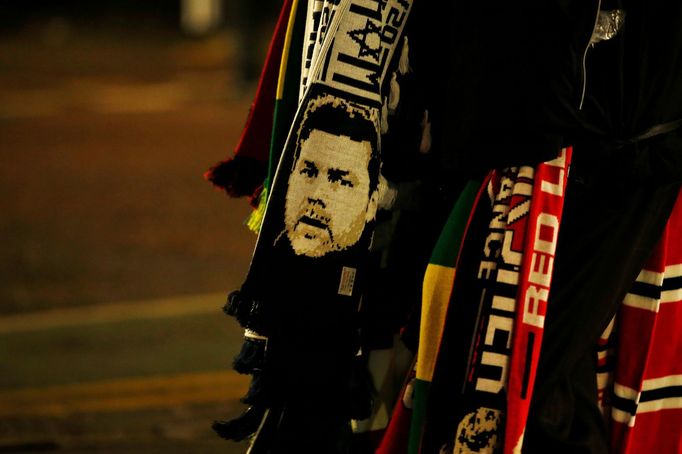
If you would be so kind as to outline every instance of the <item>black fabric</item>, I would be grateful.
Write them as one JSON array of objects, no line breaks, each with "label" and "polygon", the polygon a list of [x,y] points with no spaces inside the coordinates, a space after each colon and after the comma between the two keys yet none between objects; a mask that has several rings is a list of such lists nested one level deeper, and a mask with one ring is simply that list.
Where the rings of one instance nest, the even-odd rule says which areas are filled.
[{"label": "black fabric", "polygon": [[[582,83],[582,54],[589,40],[596,12],[596,2],[545,1],[515,2],[479,2],[468,0],[458,0],[450,3],[450,9],[421,6],[422,38],[418,43],[423,59],[430,63],[430,77],[425,84],[430,89],[428,95],[434,106],[434,134],[442,151],[441,166],[445,175],[462,174],[478,175],[482,170],[517,165],[531,165],[551,159],[558,154],[567,132],[578,127],[577,113]],[[449,46],[448,58],[443,61],[440,46]]]},{"label": "black fabric", "polygon": [[421,441],[421,453],[439,453],[442,446],[451,442],[455,437],[458,422],[465,415],[460,413],[464,407],[464,388],[466,381],[467,368],[470,361],[470,348],[477,328],[476,323],[479,307],[476,297],[480,298],[481,282],[478,278],[478,268],[476,264],[480,262],[484,243],[488,233],[488,226],[492,213],[491,204],[484,200],[475,207],[466,238],[460,251],[459,264],[457,272],[458,285],[454,287],[447,310],[445,327],[441,341],[429,395],[435,397],[428,400],[425,424]]},{"label": "black fabric", "polygon": [[[575,405],[592,406],[592,412],[597,411],[596,393],[590,402],[584,398],[581,402],[571,393],[561,391],[568,386],[579,386],[573,380],[585,365],[585,357],[590,355],[601,333],[605,329],[662,233],[679,191],[679,183],[661,186],[653,182],[635,184],[619,176],[618,167],[605,164],[599,168],[592,163],[588,168],[572,168],[566,195],[565,209],[557,247],[552,290],[547,315],[535,391],[529,416],[529,428],[525,439],[534,447],[538,443],[533,438],[537,436],[546,441],[546,437],[561,436],[552,442],[567,452],[605,452],[599,447],[606,441],[596,438],[591,446],[583,446],[581,451],[569,451],[575,442],[574,433],[562,431],[561,427],[577,423]],[[553,414],[553,419],[547,419],[542,415]]]},{"label": "black fabric", "polygon": [[559,378],[555,386],[536,391],[535,395],[546,404],[539,408],[533,407],[534,416],[527,425],[523,452],[531,454],[551,452],[555,454],[587,454],[608,453],[607,431],[602,414],[594,404],[597,397],[596,368],[596,359],[591,351],[582,357],[570,373]]},{"label": "black fabric", "polygon": [[238,417],[231,420],[218,420],[213,422],[212,428],[218,436],[227,440],[240,441],[255,433],[263,417],[265,409],[262,407],[250,406]]},{"label": "black fabric", "polygon": [[[558,341],[569,346],[562,362],[572,366],[580,355],[573,346],[582,345],[581,336],[589,332],[587,342],[594,341],[613,313],[662,231],[675,199],[682,176],[682,137],[680,129],[632,143],[618,143],[625,139],[638,136],[657,125],[675,121],[682,117],[682,32],[678,26],[682,17],[682,3],[666,0],[643,2],[623,0],[604,4],[609,7],[623,7],[626,12],[625,27],[613,40],[596,44],[587,57],[587,92],[582,117],[585,124],[585,134],[576,138],[574,161],[567,191],[566,208],[557,253],[554,292],[548,318],[540,370],[545,379],[558,376],[567,369],[551,364],[550,358],[558,354]],[[581,328],[571,334],[569,326]]]},{"label": "black fabric", "polygon": [[351,428],[349,422],[335,416],[328,409],[305,406],[272,407],[264,419],[262,426],[256,435],[249,450],[250,454],[289,454],[293,453],[308,454],[350,454],[351,438]]},{"label": "black fabric", "polygon": [[432,249],[437,239],[438,229],[446,220],[445,206],[435,197],[419,197],[414,201],[421,202],[418,209],[388,212],[380,211],[379,215],[389,216],[383,220],[378,215],[376,236],[384,228],[390,228],[390,244],[372,253],[368,266],[368,285],[363,298],[360,313],[363,352],[375,349],[390,348],[396,336],[402,328],[414,322],[417,333],[419,328],[419,318],[421,311],[421,289],[424,275]]},{"label": "black fabric", "polygon": [[262,370],[265,362],[266,340],[248,337],[245,337],[240,351],[233,361],[233,369],[240,374],[250,374],[256,371]]},{"label": "black fabric", "polygon": [[[565,210],[557,248],[554,279],[526,440],[527,451],[547,447],[557,452],[606,453],[606,436],[597,423],[586,429],[597,410],[596,395],[577,394],[569,390],[585,385],[580,378],[587,368],[586,359],[658,240],[673,207],[682,179],[682,136],[679,129],[650,137],[640,137],[653,127],[682,118],[682,34],[679,25],[682,15],[682,4],[665,0],[643,2],[625,1],[607,2],[605,6],[625,8],[626,16],[624,29],[612,40],[596,44],[589,52],[587,63],[587,94],[581,115],[582,131],[574,136],[574,158],[567,189]],[[579,424],[592,436],[566,429]]]},{"label": "black fabric", "polygon": [[605,160],[618,161],[624,178],[655,180],[660,183],[682,181],[682,134],[678,128],[650,138],[641,137],[655,127],[682,119],[682,35],[679,24],[682,19],[682,4],[673,0],[660,0],[645,2],[618,0],[606,3],[608,7],[623,8],[626,13],[623,29],[615,38],[595,45],[587,54],[587,87],[584,105],[580,115],[582,129],[571,138],[574,143],[590,144],[589,153],[576,153],[575,157],[585,162]]},{"label": "black fabric", "polygon": [[[360,317],[363,351],[391,348],[396,336],[414,314],[420,314],[421,290],[424,273],[441,225],[445,221],[450,204],[444,203],[438,196],[438,181],[432,177],[436,172],[437,161],[434,157],[437,153],[432,149],[426,153],[420,152],[425,110],[429,110],[418,76],[422,70],[417,48],[413,44],[413,39],[420,40],[415,34],[414,21],[410,20],[406,25],[404,33],[408,41],[409,71],[403,74],[398,69],[399,58],[394,58],[388,74],[395,74],[399,90],[399,102],[395,110],[388,114],[388,131],[381,136],[382,158],[381,173],[397,191],[397,198],[389,209],[378,211],[367,270],[367,286],[361,303]],[[383,94],[387,99],[390,95],[390,84],[386,84]],[[398,57],[403,50],[399,46],[397,52]]]}]

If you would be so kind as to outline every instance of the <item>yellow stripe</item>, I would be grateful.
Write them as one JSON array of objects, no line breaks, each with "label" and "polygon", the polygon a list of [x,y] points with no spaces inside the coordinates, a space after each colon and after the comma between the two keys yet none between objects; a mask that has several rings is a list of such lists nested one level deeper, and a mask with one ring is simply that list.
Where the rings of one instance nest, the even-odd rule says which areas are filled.
[{"label": "yellow stripe", "polygon": [[296,13],[298,5],[298,0],[293,0],[287,27],[279,71],[277,91],[276,92],[276,100],[281,100],[283,96],[285,78],[290,47],[291,45]]},{"label": "yellow stripe", "polygon": [[25,389],[11,390],[0,392],[0,417],[24,415],[60,416],[73,413],[106,412],[146,409],[165,408],[180,405],[219,402],[238,399],[246,393],[249,377],[229,371],[181,374],[174,376],[162,376],[113,380]]},{"label": "yellow stripe", "polygon": [[423,285],[422,310],[420,332],[420,338],[417,362],[416,378],[427,382],[432,380],[439,345],[443,330],[449,301],[455,274],[455,268],[433,264],[429,264],[425,273]]}]

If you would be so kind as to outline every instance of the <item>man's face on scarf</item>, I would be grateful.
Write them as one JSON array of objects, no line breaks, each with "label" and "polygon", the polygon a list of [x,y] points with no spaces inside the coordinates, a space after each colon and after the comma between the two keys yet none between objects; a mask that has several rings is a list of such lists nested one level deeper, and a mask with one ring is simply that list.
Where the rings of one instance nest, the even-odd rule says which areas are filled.
[{"label": "man's face on scarf", "polygon": [[368,218],[369,193],[370,181],[368,171],[368,166],[372,151],[370,141],[355,141],[346,136],[338,136],[319,130],[313,130],[307,139],[302,142],[299,156],[289,177],[285,208],[285,224],[288,237],[295,253],[311,257],[320,257],[332,251],[341,251],[355,244],[360,238]]}]

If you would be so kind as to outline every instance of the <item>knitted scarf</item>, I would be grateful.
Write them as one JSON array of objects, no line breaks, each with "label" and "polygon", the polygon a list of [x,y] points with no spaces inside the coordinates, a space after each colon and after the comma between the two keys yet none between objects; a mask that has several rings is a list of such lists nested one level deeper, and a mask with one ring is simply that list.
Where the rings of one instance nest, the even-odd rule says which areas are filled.
[{"label": "knitted scarf", "polygon": [[[465,187],[451,211],[435,246],[424,276],[419,347],[416,361],[407,378],[394,409],[389,425],[376,454],[403,453],[412,452],[418,452],[419,434],[423,425],[426,409],[426,403],[440,340],[451,293],[461,241],[473,206],[481,196],[480,183],[471,181]],[[416,436],[410,436],[411,427]]]},{"label": "knitted scarf", "polygon": [[[679,196],[661,239],[623,301],[615,320],[602,337],[599,359],[601,368],[599,372],[600,394],[604,396],[603,409],[610,427],[611,449],[613,453],[668,452],[679,452],[682,440],[682,338],[679,327],[682,322],[682,235],[682,196]],[[609,356],[604,345],[613,347]]]},{"label": "knitted scarf", "polygon": [[[378,200],[380,160],[379,153],[380,110],[382,102],[381,91],[388,63],[394,51],[411,5],[406,0],[378,4],[371,1],[325,2],[323,17],[330,17],[328,22],[321,21],[315,46],[319,48],[310,65],[309,82],[288,136],[273,182],[271,195],[245,287],[255,298],[273,274],[277,274],[290,257],[308,257],[311,264],[334,262],[334,267],[343,275],[344,281],[333,289],[325,289],[318,299],[325,294],[354,296],[353,278],[357,271],[335,258],[340,254],[350,255],[358,249],[366,250],[370,231],[364,227],[372,222]],[[289,251],[281,255],[282,263],[273,263],[272,249],[280,244]],[[312,2],[308,7],[309,12],[319,2]]]},{"label": "knitted scarf", "polygon": [[[254,446],[261,446],[266,438],[284,449],[295,439],[294,420],[308,418],[322,395],[330,406],[310,422],[316,427],[309,430],[327,441],[306,439],[319,449],[343,431],[335,429],[351,418],[347,390],[352,358],[358,348],[356,315],[364,277],[364,265],[372,235],[372,228],[380,194],[381,143],[380,138],[384,79],[411,8],[411,2],[406,0],[379,2],[368,0],[309,2],[306,28],[311,22],[315,32],[312,57],[306,69],[308,52],[302,60],[305,82],[299,106],[290,128],[274,175],[250,269],[240,292],[233,294],[227,308],[258,340],[267,337],[267,350],[262,369],[257,370],[260,392],[268,398],[257,399],[247,396],[249,403],[258,402],[259,408],[269,407]],[[301,367],[315,367],[316,374],[300,375],[298,367],[291,367],[291,359],[296,357]],[[271,430],[280,435],[264,435]]]},{"label": "knitted scarf", "polygon": [[[458,255],[456,270],[428,271],[425,281],[423,314],[431,319],[423,320],[415,382],[405,391],[415,391],[414,396],[409,452],[486,452],[503,448],[505,452],[519,452],[533,386],[552,271],[552,262],[561,216],[564,192],[571,150],[566,148],[556,160],[533,167],[510,168],[502,172],[493,172],[483,189],[489,204],[480,197],[473,207],[464,241]],[[390,426],[380,452],[405,452],[405,447],[391,441],[390,437],[400,433]],[[458,203],[460,209],[473,202],[473,192],[468,188]],[[451,229],[452,239],[462,236],[462,218]],[[404,407],[396,405],[395,424],[406,419],[398,414]],[[449,245],[456,251],[458,242]]]}]

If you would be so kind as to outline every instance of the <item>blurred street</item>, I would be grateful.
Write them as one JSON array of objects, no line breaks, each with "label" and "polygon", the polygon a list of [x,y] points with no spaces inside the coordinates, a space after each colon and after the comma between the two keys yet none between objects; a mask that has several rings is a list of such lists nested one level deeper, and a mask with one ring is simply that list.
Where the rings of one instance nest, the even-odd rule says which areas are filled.
[{"label": "blurred street", "polygon": [[238,400],[246,391],[247,379],[231,371],[231,361],[240,346],[241,329],[220,311],[226,294],[241,285],[256,237],[242,225],[250,210],[245,200],[231,200],[202,180],[205,169],[229,155],[237,142],[255,87],[239,80],[234,67],[235,39],[227,28],[202,38],[189,38],[170,27],[129,27],[118,22],[80,26],[60,16],[29,20],[24,26],[0,32],[0,233],[3,245],[0,251],[0,452],[245,452],[245,445],[218,440],[209,427],[213,419],[236,416],[243,409]]}]

